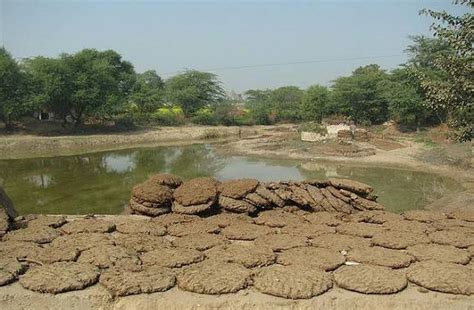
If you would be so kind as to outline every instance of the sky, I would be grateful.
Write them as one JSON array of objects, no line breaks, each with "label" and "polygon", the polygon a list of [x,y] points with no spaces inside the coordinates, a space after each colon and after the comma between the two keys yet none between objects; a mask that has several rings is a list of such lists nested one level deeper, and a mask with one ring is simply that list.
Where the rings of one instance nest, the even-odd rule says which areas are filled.
[{"label": "sky", "polygon": [[423,8],[429,8],[463,14],[463,8],[453,5],[450,0],[346,0],[304,1],[300,0],[260,1],[239,0],[201,1],[172,1],[64,0],[60,1],[32,0],[0,0],[0,44],[6,47],[14,57],[18,59],[40,55],[54,57],[63,52],[73,53],[85,48],[114,49],[134,65],[137,72],[153,69],[165,79],[185,69],[195,69],[216,73],[226,89],[238,92],[258,88],[274,88],[287,85],[294,85],[305,88],[313,84],[329,85],[336,78],[350,73],[359,66],[375,63],[388,70],[396,67],[406,60],[405,48],[410,44],[409,35],[430,34],[429,27],[432,21],[429,17],[419,16],[418,11]]}]

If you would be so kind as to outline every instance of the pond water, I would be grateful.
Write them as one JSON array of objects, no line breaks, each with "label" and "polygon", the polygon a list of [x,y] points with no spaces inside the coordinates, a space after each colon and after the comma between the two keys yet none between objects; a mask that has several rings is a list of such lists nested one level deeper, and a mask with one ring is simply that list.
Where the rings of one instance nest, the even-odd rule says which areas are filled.
[{"label": "pond water", "polygon": [[324,179],[328,177],[341,177],[353,179],[372,185],[379,196],[379,201],[385,205],[388,210],[399,212],[409,209],[422,208],[428,201],[444,194],[460,190],[460,185],[453,180],[422,172],[374,167],[367,167],[292,160],[280,160],[258,159],[251,157],[229,157],[216,154],[211,145],[190,145],[192,146],[146,148],[122,150],[62,157],[9,160],[0,160],[0,182],[14,202],[19,214],[37,213],[52,214],[116,214],[121,213],[128,200],[132,186],[146,179],[149,175],[160,172],[172,173],[188,179],[200,176],[213,176],[221,180],[239,178],[256,178],[263,181],[318,179]]}]

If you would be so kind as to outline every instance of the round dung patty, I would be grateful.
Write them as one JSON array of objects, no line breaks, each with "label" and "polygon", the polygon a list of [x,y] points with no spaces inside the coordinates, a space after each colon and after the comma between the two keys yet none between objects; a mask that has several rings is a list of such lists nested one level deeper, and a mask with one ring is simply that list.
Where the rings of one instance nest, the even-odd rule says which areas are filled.
[{"label": "round dung patty", "polygon": [[67,222],[65,216],[45,215],[38,215],[33,219],[29,221],[27,225],[30,227],[33,226],[49,226],[53,228],[57,228],[63,225]]},{"label": "round dung patty", "polygon": [[260,236],[255,239],[255,245],[259,247],[263,247],[265,246],[270,248],[274,251],[280,251],[298,247],[303,247],[308,245],[308,239],[303,236],[298,236],[287,234],[268,234],[266,235]]},{"label": "round dung patty", "polygon": [[398,292],[404,289],[407,285],[407,280],[405,275],[403,272],[385,267],[360,264],[362,265],[344,266],[338,269],[333,273],[336,284],[340,287],[361,293],[370,294],[390,294]]},{"label": "round dung patty", "polygon": [[97,268],[89,264],[85,264],[73,262],[59,262],[48,265],[31,267],[24,275],[20,277],[20,282],[23,287],[30,290],[42,293],[50,293],[54,294],[69,291],[80,290],[96,283],[99,277],[99,273]]},{"label": "round dung patty", "polygon": [[7,258],[3,257],[1,258],[0,259],[0,286],[2,286],[10,283],[16,280],[19,274],[20,274],[25,271],[25,266],[21,264],[14,258]]},{"label": "round dung patty", "polygon": [[204,260],[204,255],[199,251],[193,249],[183,248],[163,248],[148,252],[142,255],[141,259],[144,265],[149,266],[154,266],[172,268],[178,268],[187,265],[199,262]]},{"label": "round dung patty", "polygon": [[123,270],[137,270],[141,268],[141,263],[138,257],[136,252],[134,250],[125,248],[120,246],[101,246],[99,247],[94,247],[90,249],[83,251],[78,258],[78,262],[83,263],[87,263],[91,264],[100,268],[109,268],[117,266],[118,267],[123,268]]},{"label": "round dung patty", "polygon": [[219,190],[221,195],[235,199],[241,199],[249,193],[253,192],[257,187],[259,183],[256,179],[239,179],[237,180],[233,180],[222,182],[219,186]]},{"label": "round dung patty", "polygon": [[126,234],[138,234],[145,235],[162,236],[166,234],[166,228],[159,224],[150,220],[133,220],[127,219],[121,222],[116,223],[116,230],[121,233]]},{"label": "round dung patty", "polygon": [[30,242],[10,241],[4,241],[0,243],[0,258],[9,258],[22,259],[27,258],[34,259],[40,254],[43,249],[38,244]]},{"label": "round dung patty", "polygon": [[144,182],[133,187],[132,192],[132,197],[139,202],[150,202],[158,204],[161,206],[169,206],[172,200],[172,192],[170,188],[166,186],[156,184],[149,181]]},{"label": "round dung patty", "polygon": [[47,264],[64,261],[75,261],[79,255],[80,251],[77,247],[71,246],[66,247],[62,246],[53,245],[49,245],[44,247],[40,253],[36,257],[37,260]]},{"label": "round dung patty", "polygon": [[129,199],[129,205],[132,210],[135,214],[136,213],[153,217],[159,216],[171,212],[171,207],[169,206],[157,207],[148,207],[140,203],[139,203],[133,199]]},{"label": "round dung patty", "polygon": [[159,236],[150,235],[132,234],[115,234],[113,240],[116,245],[139,252],[147,252],[158,249],[169,247],[171,247],[171,242],[164,238]]},{"label": "round dung patty", "polygon": [[403,231],[384,231],[379,233],[375,234],[371,240],[372,244],[392,249],[405,249],[406,247],[418,244],[430,243],[430,239],[423,233],[415,233]]},{"label": "round dung patty", "polygon": [[213,178],[207,177],[203,177],[194,179],[185,182],[175,190],[173,196],[176,202],[181,205],[185,206],[205,204],[216,201],[217,195],[217,189],[218,181]]},{"label": "round dung patty", "polygon": [[466,264],[470,261],[470,255],[467,250],[459,249],[455,247],[450,245],[428,244],[418,244],[407,248],[407,253],[415,257],[419,261],[434,260],[434,261],[451,263]]},{"label": "round dung patty", "polygon": [[217,233],[220,231],[220,227],[216,224],[204,220],[198,219],[200,220],[195,220],[190,222],[186,222],[173,224],[168,226],[167,230],[169,235],[179,237],[185,236],[190,234],[201,233]]},{"label": "round dung patty", "polygon": [[451,218],[472,222],[474,222],[474,211],[468,210],[464,210],[458,209],[460,210],[454,210],[448,213],[447,215],[450,219]]},{"label": "round dung patty", "polygon": [[311,239],[311,243],[313,246],[331,249],[338,251],[342,251],[366,246],[370,246],[370,242],[369,239],[354,236],[338,234],[324,234],[317,236],[313,239]]},{"label": "round dung patty", "polygon": [[401,251],[384,248],[382,247],[375,246],[371,247],[360,247],[350,250],[347,255],[347,260],[364,264],[369,264],[388,267],[395,268],[401,268],[406,267],[410,265],[412,261],[414,261],[413,257]]},{"label": "round dung patty", "polygon": [[64,232],[68,234],[79,233],[106,233],[111,232],[115,230],[115,225],[111,222],[98,219],[93,218],[89,219],[81,219],[72,221],[62,226],[61,229]]},{"label": "round dung patty", "polygon": [[235,224],[232,224],[222,229],[221,234],[227,238],[233,240],[253,240],[260,236],[266,235],[275,232],[271,228],[264,226],[254,224],[246,223],[239,223]]},{"label": "round dung patty", "polygon": [[184,206],[175,201],[173,202],[171,210],[175,213],[191,215],[194,215],[207,211],[211,209],[215,202],[211,200],[211,201],[207,202],[209,203]]},{"label": "round dung patty", "polygon": [[47,226],[32,226],[24,229],[21,229],[10,231],[4,236],[4,240],[14,241],[33,242],[41,244],[44,243],[49,243],[62,234],[59,231],[51,227]]},{"label": "round dung patty", "polygon": [[240,214],[229,212],[223,212],[225,213],[220,213],[206,218],[205,220],[210,223],[215,224],[222,228],[229,226],[232,224],[236,224],[244,222],[247,223],[253,223],[253,218],[249,216],[244,214]]},{"label": "round dung patty", "polygon": [[316,224],[321,224],[331,226],[337,226],[342,223],[341,218],[341,214],[334,212],[313,212],[315,213],[310,213],[304,216],[305,219],[311,223]]},{"label": "round dung patty", "polygon": [[295,225],[288,225],[282,228],[281,227],[281,232],[287,234],[295,235],[300,236],[304,236],[308,238],[315,238],[323,234],[335,233],[335,228],[330,226],[320,224],[303,223]]},{"label": "round dung patty", "polygon": [[469,234],[461,231],[455,230],[444,230],[442,231],[437,231],[429,234],[430,239],[435,243],[447,245],[451,245],[462,248],[466,248],[470,246],[474,245],[474,234]]},{"label": "round dung patty", "polygon": [[422,210],[410,210],[402,213],[403,217],[408,220],[410,220],[429,223],[434,222],[440,220],[446,219],[446,215],[441,212]]},{"label": "round dung patty", "polygon": [[227,239],[215,234],[203,233],[194,233],[196,234],[191,234],[181,237],[177,238],[171,242],[177,247],[189,248],[198,250],[203,251],[211,248],[228,242]]},{"label": "round dung patty", "polygon": [[191,222],[196,220],[200,220],[200,217],[196,216],[180,214],[172,213],[167,213],[169,214],[164,214],[155,218],[154,217],[151,221],[160,225],[167,227],[173,224],[183,223],[187,222]]},{"label": "round dung patty", "polygon": [[289,299],[307,299],[324,293],[332,287],[332,281],[330,275],[322,271],[316,269],[300,268],[292,266],[285,266],[274,265],[262,268],[254,277],[254,287],[259,291],[266,294],[277,296]]},{"label": "round dung patty", "polygon": [[113,245],[113,241],[111,239],[108,234],[100,233],[78,233],[80,234],[64,235],[59,237],[52,241],[51,245],[58,248],[73,248],[83,251],[89,249],[93,247],[102,246]]},{"label": "round dung patty", "polygon": [[181,178],[175,175],[166,173],[159,173],[161,174],[157,174],[150,176],[147,182],[154,184],[162,185],[167,186],[172,188],[176,188],[180,186],[183,182]]},{"label": "round dung patty", "polygon": [[434,261],[426,261],[414,264],[409,269],[407,276],[410,281],[414,283],[430,290],[447,293],[469,295],[474,294],[474,269],[457,264],[436,262]]},{"label": "round dung patty", "polygon": [[416,234],[421,234],[431,232],[437,230],[431,225],[432,224],[415,221],[401,220],[403,221],[388,221],[382,224],[383,227],[389,230],[394,231],[408,232]]},{"label": "round dung patty", "polygon": [[321,269],[326,271],[333,270],[345,263],[345,259],[343,255],[336,251],[323,248],[318,248],[309,246],[311,247],[304,247],[294,248],[286,250],[279,254],[277,258],[277,262],[282,265],[287,265],[296,266],[301,268],[306,267],[312,269]]},{"label": "round dung patty", "polygon": [[361,222],[362,223],[345,223],[340,225],[335,228],[338,233],[350,235],[367,238],[373,237],[376,233],[380,232],[385,230],[381,225]]},{"label": "round dung patty", "polygon": [[234,293],[242,289],[246,288],[249,283],[251,274],[249,270],[239,264],[229,263],[225,263],[217,261],[208,260],[194,265],[184,269],[177,277],[178,287],[183,290],[202,294],[219,294]]},{"label": "round dung patty", "polygon": [[232,212],[241,213],[253,213],[258,209],[254,205],[242,199],[236,199],[220,195],[218,199],[218,203],[220,207],[224,209]]},{"label": "round dung patty", "polygon": [[269,265],[275,263],[276,256],[270,248],[264,247],[258,247],[252,244],[233,243],[215,247],[205,252],[205,254],[209,259],[231,263],[238,263],[248,268],[259,267]]},{"label": "round dung patty", "polygon": [[306,222],[302,217],[292,213],[283,211],[278,209],[274,209],[276,210],[271,210],[260,212],[258,216],[255,219],[255,223],[261,225],[272,227],[282,227],[290,225],[296,226],[302,224]]},{"label": "round dung patty", "polygon": [[117,269],[112,269],[102,272],[99,282],[107,288],[115,296],[122,296],[146,293],[150,293],[166,291],[174,286],[176,281],[175,275],[168,269],[164,268],[151,268],[142,271],[134,272]]}]

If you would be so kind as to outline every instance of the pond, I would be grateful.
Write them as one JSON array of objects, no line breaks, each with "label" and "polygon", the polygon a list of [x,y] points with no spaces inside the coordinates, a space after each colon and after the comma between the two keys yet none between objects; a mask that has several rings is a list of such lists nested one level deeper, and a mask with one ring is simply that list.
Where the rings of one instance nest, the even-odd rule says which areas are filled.
[{"label": "pond", "polygon": [[321,179],[329,177],[342,177],[360,181],[372,185],[379,196],[379,200],[389,211],[400,212],[409,209],[421,208],[430,201],[448,193],[459,191],[462,187],[454,180],[423,172],[375,167],[364,167],[320,162],[292,160],[273,160],[249,157],[223,156],[216,154],[212,145],[172,146],[121,150],[62,157],[8,160],[0,160],[0,182],[14,202],[19,214],[39,213],[48,214],[120,214],[127,203],[133,185],[145,180],[149,175],[160,172],[172,173],[188,179],[200,176],[213,176],[221,180],[239,178],[256,178],[262,181]]}]

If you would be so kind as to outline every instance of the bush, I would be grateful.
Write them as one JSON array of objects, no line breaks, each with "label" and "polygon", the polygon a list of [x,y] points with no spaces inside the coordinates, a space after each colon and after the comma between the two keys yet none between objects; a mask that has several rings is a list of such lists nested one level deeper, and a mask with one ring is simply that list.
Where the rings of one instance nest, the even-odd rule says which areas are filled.
[{"label": "bush", "polygon": [[299,132],[305,131],[306,132],[312,132],[317,133],[322,135],[326,135],[327,134],[327,130],[326,126],[323,125],[315,122],[309,122],[307,123],[301,124],[298,129]]},{"label": "bush", "polygon": [[179,107],[173,106],[175,107],[164,107],[160,108],[151,114],[151,120],[161,125],[170,126],[174,126],[183,124],[185,120],[183,110]]},{"label": "bush", "polygon": [[197,111],[196,112],[192,118],[192,122],[196,124],[207,125],[217,125],[218,121],[214,112],[214,111],[207,107],[203,108],[202,108]]}]

